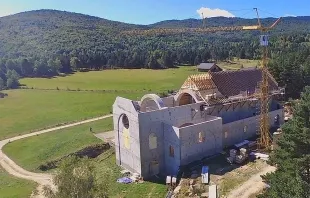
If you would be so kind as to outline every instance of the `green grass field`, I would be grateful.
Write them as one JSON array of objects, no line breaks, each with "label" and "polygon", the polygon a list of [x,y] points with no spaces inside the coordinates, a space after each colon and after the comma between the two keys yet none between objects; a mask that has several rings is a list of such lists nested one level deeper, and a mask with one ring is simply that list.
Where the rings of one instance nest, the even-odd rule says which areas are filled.
[{"label": "green grass field", "polygon": [[37,185],[33,182],[32,182],[25,180],[16,178],[10,175],[4,170],[0,167],[0,197],[3,198],[25,198],[30,196],[33,190],[36,186]]},{"label": "green grass field", "polygon": [[[147,92],[155,93],[162,92],[169,90],[178,90],[187,77],[192,74],[197,73],[195,67],[181,67],[177,69],[157,70],[146,70],[142,69],[132,70],[117,70],[95,71],[79,73],[64,77],[58,77],[49,79],[35,78],[31,78],[21,79],[21,83],[29,88],[33,87],[35,89],[5,91],[9,96],[0,100],[0,140],[22,134],[28,133],[31,131],[53,126],[61,123],[65,123],[102,115],[109,114],[112,109],[112,104],[117,96],[138,100]],[[83,147],[100,141],[90,134],[89,129],[91,125],[95,133],[113,129],[112,118],[107,118],[109,119],[86,125],[79,126],[14,142],[4,147],[4,151],[17,163],[26,169],[38,171],[37,168],[40,164],[50,160],[58,158],[75,151]],[[145,182],[144,184],[123,186],[116,183],[115,181],[119,174],[118,168],[115,163],[113,154],[106,160],[98,160],[99,168],[108,167],[114,170],[113,177],[112,197],[137,197],[136,194],[142,195],[139,197],[163,197],[165,190],[164,186],[152,183]],[[35,185],[26,181],[16,179],[0,170],[0,197],[25,197],[33,190]],[[69,90],[110,90],[113,92],[69,91],[64,91]],[[230,65],[224,65],[218,64],[226,68],[239,69],[236,64]],[[56,89],[46,91],[37,89]],[[245,67],[249,65],[244,63]],[[245,62],[253,64],[253,62]]]},{"label": "green grass field", "polygon": [[4,146],[3,151],[19,165],[27,170],[37,172],[35,171],[39,171],[38,166],[48,161],[57,159],[63,156],[67,155],[85,147],[89,145],[98,143],[103,142],[94,136],[89,130],[91,126],[94,132],[101,132],[110,131],[112,128],[112,118],[108,118],[106,119],[97,121],[64,129],[49,133],[31,137],[13,142]]},{"label": "green grass field", "polygon": [[236,58],[231,61],[234,63],[223,62],[219,62],[218,65],[222,68],[228,70],[237,70],[241,68],[242,65],[244,68],[248,68],[257,66],[259,63],[259,61],[257,60],[241,59],[237,60],[239,59],[236,59]]},{"label": "green grass field", "polygon": [[[0,118],[0,140],[6,138],[15,136],[19,134],[29,133],[32,130],[39,129],[57,124],[75,121],[95,116],[109,114],[112,110],[112,104],[117,96],[138,100],[147,92],[160,92],[179,88],[188,76],[197,71],[192,67],[181,67],[178,69],[156,70],[146,70],[142,69],[132,70],[117,70],[95,71],[74,74],[66,77],[60,77],[49,79],[42,79],[36,78],[26,79],[22,79],[21,83],[29,87],[39,88],[62,89],[66,90],[68,88],[72,89],[97,90],[112,90],[117,92],[66,91],[56,90],[37,90],[33,89],[21,90],[10,90],[5,92],[10,96],[0,100],[0,107],[1,111]],[[123,90],[131,91],[133,92],[123,92]]]},{"label": "green grass field", "polygon": [[[110,131],[112,119],[106,119],[74,127],[32,137],[16,141],[9,144],[4,147],[4,152],[14,160],[18,164],[30,171],[40,172],[37,167],[45,162],[59,158],[89,145],[102,142],[102,141],[98,139],[89,132],[89,127],[92,127],[94,132]],[[108,181],[110,185],[109,189],[111,197],[126,197],[130,198],[141,197],[164,197],[166,190],[165,185],[149,182],[145,182],[142,184],[132,184],[126,185],[117,183],[116,181],[121,175],[120,170],[122,169],[116,165],[115,160],[114,148],[107,151],[97,158],[92,160],[95,162],[97,174],[99,174],[104,171],[109,171],[110,176]],[[23,196],[15,196],[19,198]],[[11,189],[5,189],[9,191]]]},{"label": "green grass field", "polygon": [[120,184],[115,181],[122,176],[120,172],[121,169],[115,163],[115,158],[114,149],[111,149],[94,160],[96,167],[97,174],[107,171],[110,173],[110,177],[108,179],[109,185],[110,183],[109,189],[109,193],[111,198],[147,198],[145,197],[153,198],[157,198],[165,197],[166,192],[167,193],[165,185],[151,182],[145,182],[141,184]]},{"label": "green grass field", "polygon": [[[46,91],[33,89],[21,90],[13,90],[5,91],[9,96],[0,100],[0,140],[10,137],[31,132],[31,131],[53,126],[61,123],[65,123],[102,115],[109,114],[112,109],[112,105],[116,97],[120,96],[136,100],[141,98],[145,93],[150,92],[155,93],[179,88],[188,76],[196,72],[195,67],[182,67],[178,69],[156,70],[119,70],[95,71],[83,73],[78,73],[65,77],[60,77],[49,79],[21,79],[21,83],[28,87],[32,87],[42,89],[55,89],[57,88],[65,90],[71,89],[96,90],[112,90],[113,92],[89,92],[78,91],[74,92],[68,91],[50,90]],[[4,149],[17,163],[30,170],[35,170],[42,162],[60,157],[76,150],[82,147],[98,141],[87,132],[88,126],[83,129],[68,129],[69,133],[52,133],[18,141],[6,146]],[[20,186],[14,186],[16,179],[12,176],[6,174],[8,185],[2,185],[0,195],[11,195],[14,197],[26,197],[25,192],[29,193],[34,186],[30,186],[28,182],[23,180],[19,180]],[[111,117],[95,126],[92,126],[95,133],[101,132],[101,129],[111,130],[113,128]]]},{"label": "green grass field", "polygon": [[78,72],[72,75],[64,77],[58,77],[50,79],[36,78],[26,78],[21,80],[21,83],[27,86],[27,87],[56,89],[57,87],[60,89],[68,89],[99,90],[124,90],[139,91],[143,90],[155,92],[162,91],[166,91],[172,89],[179,89],[182,84],[190,74],[197,73],[194,67],[181,67],[177,69],[155,70],[140,69],[130,70],[125,69],[115,70],[94,71],[86,72]]},{"label": "green grass field", "polygon": [[80,120],[86,118],[109,114],[112,110],[112,105],[116,97],[119,95],[133,99],[136,99],[144,95],[144,93],[106,93],[84,92],[51,91],[32,90],[12,90],[7,92],[9,96],[0,100],[0,107],[1,111],[0,116],[0,139],[4,139],[8,137],[12,137],[21,134],[28,133],[32,130],[67,122]]}]

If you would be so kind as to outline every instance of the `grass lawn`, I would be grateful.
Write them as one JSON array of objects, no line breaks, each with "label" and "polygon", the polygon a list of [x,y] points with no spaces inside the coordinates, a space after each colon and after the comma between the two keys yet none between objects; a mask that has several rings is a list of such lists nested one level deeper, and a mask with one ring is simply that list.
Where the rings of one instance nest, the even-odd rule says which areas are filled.
[{"label": "grass lawn", "polygon": [[[106,90],[119,90],[120,92],[81,92],[29,90],[13,90],[5,91],[9,96],[0,100],[0,140],[22,134],[28,133],[33,130],[41,129],[61,123],[70,122],[101,115],[109,114],[112,109],[112,105],[116,97],[120,96],[132,99],[139,99],[147,92],[161,92],[173,89],[178,89],[189,75],[197,72],[194,67],[182,67],[178,69],[156,70],[146,70],[142,69],[134,70],[118,70],[94,71],[83,73],[78,73],[65,77],[60,77],[49,79],[36,78],[26,79],[21,79],[21,83],[29,87],[53,89],[63,89]],[[37,171],[37,167],[43,162],[58,158],[86,146],[100,141],[89,133],[89,126],[93,128],[94,133],[105,131],[109,131],[113,129],[112,118],[75,127],[14,142],[4,147],[4,151],[18,164],[26,169]],[[27,197],[36,185],[26,181],[16,179],[0,170],[0,197]],[[121,186],[115,182],[116,188],[127,190],[128,197],[133,197],[138,194],[148,193],[151,197],[162,197],[164,187],[149,183],[145,183],[136,187],[134,185],[128,186]],[[118,169],[114,162],[110,161],[112,169]],[[129,93],[121,92],[121,90],[126,90],[133,91]],[[117,195],[117,189],[115,189],[113,194]],[[160,192],[159,196],[155,192]]]},{"label": "grass lawn", "polygon": [[32,130],[67,122],[80,120],[86,118],[109,114],[112,110],[112,105],[115,99],[118,95],[132,99],[136,99],[144,95],[144,93],[107,93],[85,92],[50,91],[34,90],[11,90],[6,92],[8,93],[8,97],[0,100],[0,107],[1,111],[0,116],[0,140],[20,134],[28,133]]},{"label": "grass lawn", "polygon": [[5,145],[3,149],[6,154],[11,158],[19,165],[27,170],[36,172],[39,171],[38,167],[45,162],[56,159],[76,151],[85,147],[89,145],[98,143],[103,142],[97,138],[89,131],[89,127],[92,127],[94,132],[102,132],[111,130],[112,120],[111,118],[89,123],[49,133],[31,137],[13,142],[9,144]]},{"label": "grass lawn", "polygon": [[111,149],[94,160],[95,161],[97,174],[107,171],[111,174],[109,178],[101,178],[106,180],[110,183],[109,190],[110,190],[109,194],[111,198],[121,198],[119,197],[126,198],[144,198],[148,197],[150,198],[165,197],[166,191],[167,193],[165,184],[160,184],[149,182],[145,182],[141,184],[120,184],[115,181],[122,176],[120,172],[121,169],[115,164],[115,159],[114,148]]},{"label": "grass lawn", "polygon": [[21,83],[26,85],[27,87],[56,89],[57,87],[60,89],[69,89],[98,90],[129,90],[134,91],[145,90],[154,92],[161,91],[165,91],[169,90],[174,89],[178,90],[182,84],[190,74],[197,73],[195,67],[183,66],[177,69],[155,70],[140,69],[130,70],[125,69],[113,70],[96,71],[84,72],[78,72],[72,75],[64,77],[56,77],[51,79],[37,78],[29,78],[21,79]]},{"label": "grass lawn", "polygon": [[218,65],[222,68],[228,70],[234,70],[239,69],[241,68],[241,64],[244,68],[254,67],[257,66],[259,61],[257,60],[241,59],[239,59],[239,60],[235,58],[231,61],[234,63],[223,62],[219,62]]},{"label": "grass lawn", "polygon": [[[4,152],[14,160],[18,164],[30,171],[41,172],[36,168],[44,162],[59,158],[86,146],[92,144],[103,142],[96,138],[89,131],[89,127],[91,126],[95,132],[101,132],[110,130],[111,119],[107,119],[78,126],[32,137],[25,139],[16,141],[6,145],[4,148]],[[102,171],[109,171],[111,177],[107,178],[102,178],[111,184],[109,188],[111,197],[119,198],[120,197],[132,198],[141,197],[164,197],[166,190],[165,185],[156,183],[146,182],[142,184],[132,184],[126,185],[117,183],[116,180],[121,176],[120,169],[115,162],[114,147],[97,158],[92,160],[95,164],[99,176]]]},{"label": "grass lawn", "polygon": [[88,125],[93,128],[92,129],[93,133],[98,133],[112,131],[114,126],[113,125],[113,117],[110,117],[99,121],[93,122],[88,124]]},{"label": "grass lawn", "polygon": [[3,198],[24,198],[29,197],[36,186],[37,185],[33,182],[32,182],[14,177],[10,175],[4,170],[0,167],[0,197]]}]

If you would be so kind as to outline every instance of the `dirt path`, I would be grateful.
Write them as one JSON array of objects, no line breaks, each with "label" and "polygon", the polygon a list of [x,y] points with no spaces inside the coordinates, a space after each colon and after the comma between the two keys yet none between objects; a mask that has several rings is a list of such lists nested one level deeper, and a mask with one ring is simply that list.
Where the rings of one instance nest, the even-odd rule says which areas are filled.
[{"label": "dirt path", "polygon": [[105,132],[94,134],[96,137],[102,140],[111,144],[112,146],[115,145],[114,131],[107,131],[109,132]]},{"label": "dirt path", "polygon": [[254,175],[247,181],[240,186],[233,190],[228,194],[227,198],[247,198],[251,195],[259,192],[265,187],[265,183],[262,180],[261,175],[264,175],[269,172],[273,172],[277,169],[276,168],[272,166],[269,166],[263,169],[263,170],[255,175]]},{"label": "dirt path", "polygon": [[5,154],[2,151],[3,146],[10,142],[11,142],[29,137],[51,132],[58,130],[75,126],[92,122],[104,119],[113,116],[111,115],[105,115],[107,116],[103,116],[86,120],[70,124],[52,128],[23,135],[18,136],[0,141],[0,165],[10,174],[20,178],[30,180],[35,182],[39,184],[38,189],[39,193],[36,197],[40,198],[43,197],[42,194],[42,186],[47,185],[52,186],[50,187],[54,188],[52,181],[52,175],[48,174],[40,173],[36,173],[30,172],[26,170],[19,166],[13,161]]}]

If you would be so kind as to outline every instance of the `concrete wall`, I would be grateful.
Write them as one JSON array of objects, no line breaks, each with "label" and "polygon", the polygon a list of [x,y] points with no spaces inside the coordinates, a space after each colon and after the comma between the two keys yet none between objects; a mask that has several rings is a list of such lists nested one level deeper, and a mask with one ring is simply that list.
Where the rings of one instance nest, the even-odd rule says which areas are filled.
[{"label": "concrete wall", "polygon": [[[257,110],[255,106],[251,106],[248,102],[241,102],[239,103],[235,103],[230,105],[226,104],[225,104],[223,108],[223,105],[220,105],[216,106],[214,111],[208,111],[213,113],[210,115],[212,115],[220,117],[223,119],[223,124],[224,124],[247,118],[254,116],[257,112]],[[235,106],[235,107],[233,106],[234,104]]]},{"label": "concrete wall", "polygon": [[[185,165],[196,160],[199,160],[203,158],[217,153],[222,150],[222,119],[217,117],[213,119],[208,121],[193,125],[182,128],[179,129],[181,145],[181,165]],[[204,136],[204,140],[200,142],[199,134],[200,132],[203,138]]]},{"label": "concrete wall", "polygon": [[206,121],[206,120],[208,116],[205,112],[200,112],[200,106],[204,103],[195,103],[197,104],[192,104],[163,109],[156,111],[149,112],[145,112],[141,113],[141,117],[139,117],[141,121],[142,122],[146,122],[161,121],[169,125],[179,127],[184,124],[187,123],[198,123]]},{"label": "concrete wall", "polygon": [[[116,159],[116,163],[129,170],[134,172],[141,173],[141,164],[139,140],[139,130],[138,113],[135,109],[134,105],[133,105],[132,101],[124,98],[117,97],[115,102],[113,105],[113,117],[115,137],[115,145]],[[122,118],[125,114],[128,118],[129,122],[129,128],[126,130],[122,122]]]},{"label": "concrete wall", "polygon": [[[164,125],[162,122],[158,121],[153,121],[155,122],[140,122],[140,144],[141,160],[142,158],[141,165],[142,171],[141,175],[144,177],[148,177],[148,176],[153,174],[152,167],[152,162],[156,161],[158,162],[159,170],[160,174],[165,172],[165,159],[163,154],[164,152]],[[157,143],[156,148],[151,148],[150,145],[150,135],[154,135],[154,133],[157,139]],[[138,116],[141,117],[141,114]]]},{"label": "concrete wall", "polygon": [[275,121],[275,117],[278,115],[279,115],[280,125],[283,125],[284,123],[284,109],[280,109],[273,111],[269,112],[270,126],[271,127],[276,127],[274,121]]},{"label": "concrete wall", "polygon": [[[255,136],[259,128],[259,116],[255,116],[253,117],[252,117],[225,124],[223,126],[223,147],[230,146],[242,141],[245,139]],[[280,123],[281,124],[285,123],[284,122],[284,116],[283,109],[278,109],[280,110],[276,110],[269,113],[269,117],[270,127],[274,127],[275,125],[274,121],[276,116],[279,115]],[[225,133],[227,133],[227,135],[225,138]],[[245,131],[245,127],[246,125],[246,129]]]},{"label": "concrete wall", "polygon": [[164,101],[165,106],[170,107],[174,107],[175,105],[175,103],[174,96],[170,96],[162,98],[163,103]]},{"label": "concrete wall", "polygon": [[[179,133],[179,129],[176,127],[170,125],[164,124],[164,153],[163,153],[165,157],[165,166],[166,168],[165,173],[169,175],[177,175],[180,164],[180,158],[181,160],[180,151],[180,146]],[[174,151],[174,155],[172,156],[170,156],[170,146],[172,147]]]},{"label": "concrete wall", "polygon": [[[223,124],[225,124],[236,121],[241,120],[255,116],[260,110],[260,106],[254,103],[250,106],[248,101],[244,102],[235,103],[230,105],[230,108],[228,104],[223,105],[219,105],[214,107],[210,107],[210,110],[208,110],[209,114],[215,116],[221,117],[223,120]],[[280,106],[278,102],[274,100],[272,100],[269,107],[270,111],[274,111],[279,109]],[[235,105],[235,108],[232,106]]]},{"label": "concrete wall", "polygon": [[[258,116],[254,116],[254,117],[249,118],[233,122],[228,123],[223,125],[223,147],[230,146],[237,143],[242,141],[243,140],[252,137],[256,134],[258,125]],[[244,127],[246,126],[246,130],[243,129],[245,129]],[[226,137],[225,135],[226,132]]]},{"label": "concrete wall", "polygon": [[[255,135],[258,125],[258,116],[253,116],[248,103],[241,107],[237,107],[234,112],[231,107],[226,113],[225,107],[221,109],[221,106],[217,106],[212,115],[219,115],[224,117],[222,118],[208,115],[210,109],[201,111],[200,107],[204,102],[161,109],[149,112],[138,112],[136,105],[133,101],[118,97],[113,106],[113,121],[114,121],[116,160],[117,164],[122,166],[130,171],[139,173],[144,177],[148,177],[157,172],[164,175],[168,174],[172,175],[176,174],[180,165],[184,165],[207,156],[214,154],[222,149],[222,147],[234,144]],[[270,119],[271,127],[274,123],[274,118],[279,115],[281,125],[284,121],[283,109],[270,112]],[[150,148],[150,135],[157,137],[156,148]],[[122,122],[122,116],[128,116],[129,126],[127,131]],[[204,132],[205,142],[199,142],[199,132]],[[174,155],[170,157],[170,145],[174,150]],[[184,124],[192,124],[185,127],[180,127]],[[173,100],[167,99],[167,104]],[[243,126],[247,126],[245,133]],[[225,132],[227,132],[227,136],[225,139]],[[237,118],[242,120],[235,121]],[[273,108],[276,105],[272,104]]]}]

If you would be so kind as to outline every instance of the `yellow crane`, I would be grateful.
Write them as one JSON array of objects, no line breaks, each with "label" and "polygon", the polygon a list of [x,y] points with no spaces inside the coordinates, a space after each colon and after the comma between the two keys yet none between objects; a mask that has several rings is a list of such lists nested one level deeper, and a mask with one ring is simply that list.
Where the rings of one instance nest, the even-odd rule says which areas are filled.
[{"label": "yellow crane", "polygon": [[[205,21],[203,21],[203,27],[201,28],[157,28],[141,30],[135,30],[125,31],[121,34],[140,35],[166,35],[188,33],[203,33],[223,31],[259,31],[262,33],[260,41],[262,48],[262,59],[261,64],[262,76],[262,80],[259,86],[260,92],[258,96],[260,100],[260,122],[259,137],[257,142],[259,149],[267,149],[271,148],[272,140],[270,136],[268,110],[269,112],[269,98],[268,71],[267,67],[268,55],[267,57],[268,49],[268,36],[265,34],[272,29],[278,24],[281,19],[281,17],[274,22],[271,26],[267,27],[263,26],[261,22],[257,8],[253,8],[256,12],[258,21],[258,25],[244,26],[234,26],[224,27],[220,26],[216,27],[205,27]],[[204,16],[202,20],[205,20]]]}]

